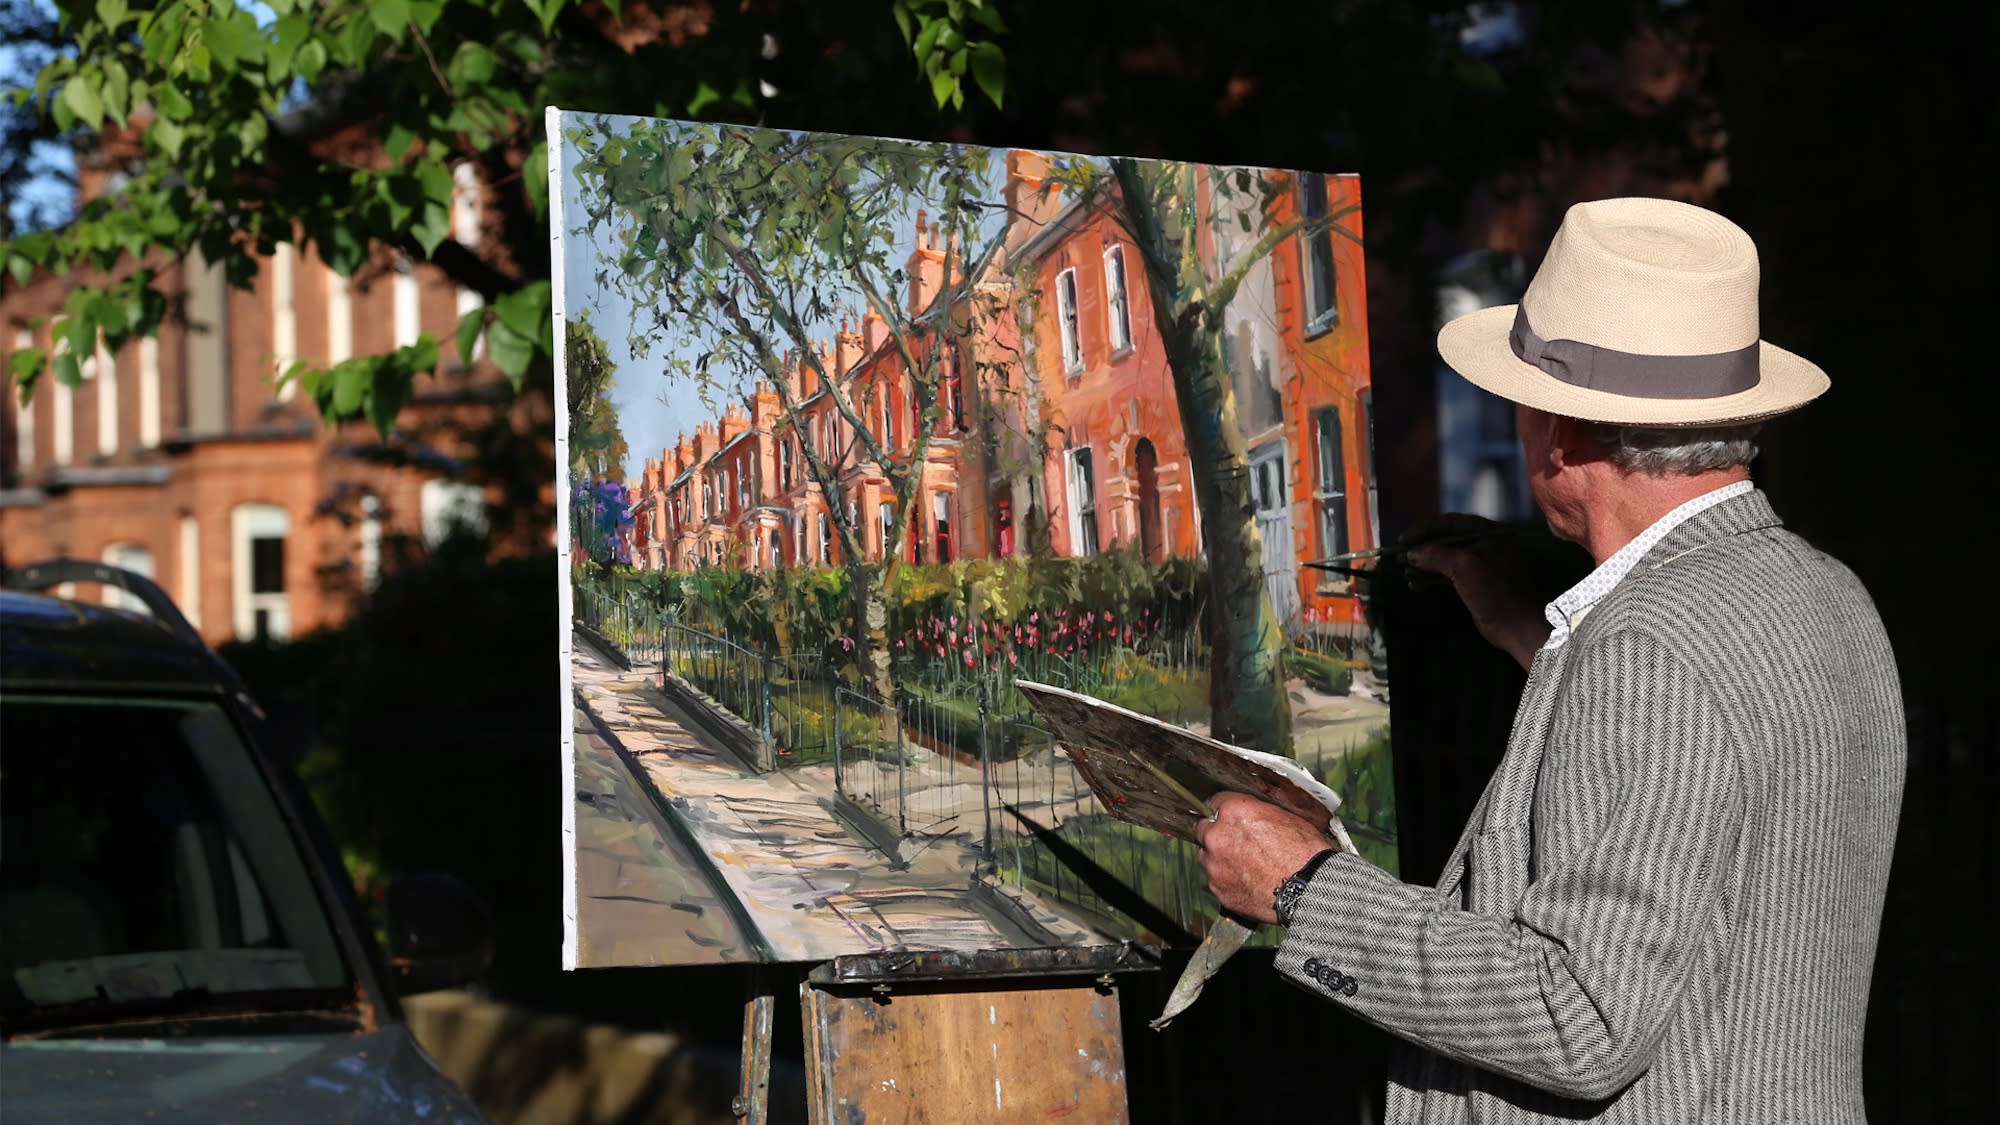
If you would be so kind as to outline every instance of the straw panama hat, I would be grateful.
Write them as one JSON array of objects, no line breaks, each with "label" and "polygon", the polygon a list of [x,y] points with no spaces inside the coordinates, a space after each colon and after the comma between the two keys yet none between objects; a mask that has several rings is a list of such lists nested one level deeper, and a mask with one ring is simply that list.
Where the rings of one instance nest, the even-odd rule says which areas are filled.
[{"label": "straw panama hat", "polygon": [[1458,374],[1498,396],[1542,411],[1589,421],[1655,427],[1731,425],[1765,419],[1796,409],[1825,392],[1830,381],[1817,365],[1759,339],[1759,266],[1755,244],[1741,228],[1714,212],[1680,202],[1648,198],[1613,198],[1572,205],[1519,304],[1482,309],[1447,322],[1437,336],[1438,351]]}]

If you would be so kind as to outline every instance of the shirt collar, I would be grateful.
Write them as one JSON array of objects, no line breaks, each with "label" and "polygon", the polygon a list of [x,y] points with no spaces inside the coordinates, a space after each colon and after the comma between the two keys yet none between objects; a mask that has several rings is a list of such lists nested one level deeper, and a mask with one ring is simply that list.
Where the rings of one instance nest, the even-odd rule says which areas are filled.
[{"label": "shirt collar", "polygon": [[1753,482],[1746,480],[1719,487],[1685,502],[1664,515],[1607,559],[1580,582],[1561,595],[1545,608],[1545,617],[1554,628],[1543,649],[1554,649],[1566,642],[1584,614],[1621,582],[1642,557],[1678,526],[1694,516],[1718,504],[1754,490]]}]

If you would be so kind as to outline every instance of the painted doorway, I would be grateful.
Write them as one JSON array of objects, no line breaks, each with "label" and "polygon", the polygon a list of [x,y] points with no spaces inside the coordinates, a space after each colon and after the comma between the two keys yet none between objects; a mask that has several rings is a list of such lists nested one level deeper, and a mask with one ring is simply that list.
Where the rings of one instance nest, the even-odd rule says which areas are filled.
[{"label": "painted doorway", "polygon": [[1134,457],[1138,489],[1138,529],[1142,555],[1149,563],[1160,563],[1164,557],[1159,493],[1157,475],[1157,451],[1149,439],[1141,438],[1137,444]]},{"label": "painted doorway", "polygon": [[1281,624],[1289,629],[1297,622],[1299,611],[1299,597],[1290,526],[1285,446],[1281,438],[1252,450],[1250,461],[1252,495],[1262,546],[1264,579],[1271,602]]}]

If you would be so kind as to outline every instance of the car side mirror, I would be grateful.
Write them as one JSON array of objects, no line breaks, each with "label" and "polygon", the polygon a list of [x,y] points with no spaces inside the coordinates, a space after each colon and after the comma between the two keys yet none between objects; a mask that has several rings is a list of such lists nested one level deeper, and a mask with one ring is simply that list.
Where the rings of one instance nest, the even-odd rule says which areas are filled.
[{"label": "car side mirror", "polygon": [[489,907],[481,897],[457,877],[441,872],[427,872],[394,876],[387,889],[385,902],[388,931],[388,951],[398,994],[407,995],[461,986],[478,977],[491,964],[494,947],[494,921]]}]

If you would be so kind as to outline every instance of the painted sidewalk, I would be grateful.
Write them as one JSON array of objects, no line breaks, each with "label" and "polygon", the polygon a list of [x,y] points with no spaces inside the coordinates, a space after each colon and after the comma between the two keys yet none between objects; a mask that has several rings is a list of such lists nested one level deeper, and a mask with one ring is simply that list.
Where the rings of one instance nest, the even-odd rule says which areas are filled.
[{"label": "painted sidewalk", "polygon": [[[830,766],[801,767],[757,776],[714,745],[653,685],[655,669],[620,671],[580,638],[571,647],[581,760],[586,728],[635,764],[674,827],[690,836],[702,859],[659,852],[671,866],[703,868],[655,880],[655,885],[684,887],[685,902],[666,904],[667,911],[714,904],[698,901],[718,881],[734,901],[732,913],[746,924],[747,956],[768,961],[816,961],[854,953],[928,949],[970,950],[1103,943],[1110,940],[1021,895],[1008,910],[990,893],[974,893],[971,886],[977,855],[972,833],[937,837],[900,871],[879,851],[861,841],[830,809],[834,782]],[[585,898],[579,885],[579,923],[586,948],[596,927],[620,925],[608,901]],[[657,963],[643,943],[620,945],[626,964]],[[579,803],[579,841],[584,840],[585,808]]]}]

